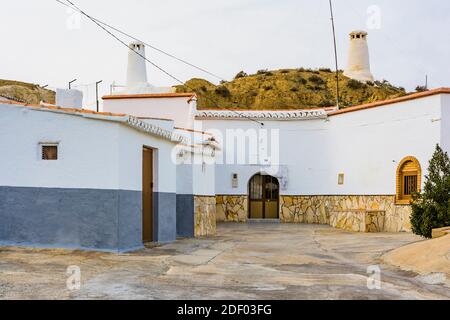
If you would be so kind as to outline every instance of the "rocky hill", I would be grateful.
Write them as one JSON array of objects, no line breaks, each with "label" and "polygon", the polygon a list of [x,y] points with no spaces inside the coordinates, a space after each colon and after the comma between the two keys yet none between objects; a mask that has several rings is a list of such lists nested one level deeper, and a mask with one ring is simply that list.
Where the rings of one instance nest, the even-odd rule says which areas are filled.
[{"label": "rocky hill", "polygon": [[[335,73],[328,69],[320,69],[316,70],[300,68],[301,69],[261,70],[254,74],[249,75],[240,71],[233,80],[228,82],[223,81],[218,86],[203,79],[194,78],[181,85],[176,87],[177,92],[196,92],[199,98],[198,105],[199,109],[206,108],[234,108],[254,110],[263,109],[292,109],[334,106],[336,102],[336,90]],[[392,85],[387,81],[377,81],[365,84],[345,77],[342,71],[339,73],[341,106],[345,107],[398,97],[406,94],[404,89]],[[0,80],[0,96],[4,96],[37,105],[41,100],[48,103],[55,103],[55,92],[41,87],[35,84],[6,80]]]},{"label": "rocky hill", "polygon": [[49,103],[55,103],[55,92],[41,87],[39,85],[21,82],[17,81],[5,80],[0,80],[0,96],[6,97],[31,104],[38,104],[42,101]]},{"label": "rocky hill", "polygon": [[[243,72],[238,73],[234,79],[228,82],[222,81],[220,85],[215,85],[205,80],[195,78],[188,81],[183,85],[176,87],[178,92],[196,92],[199,97],[198,108],[235,108],[256,110],[261,109],[290,109],[334,106],[336,102],[336,74],[329,69],[320,69],[316,70],[300,68],[301,69],[287,69],[270,71],[266,70],[260,70],[256,74],[248,75]],[[405,89],[393,86],[387,81],[378,81],[366,84],[344,77],[342,70],[339,74],[341,92],[340,90],[341,105],[345,107],[398,97],[406,94]]]}]

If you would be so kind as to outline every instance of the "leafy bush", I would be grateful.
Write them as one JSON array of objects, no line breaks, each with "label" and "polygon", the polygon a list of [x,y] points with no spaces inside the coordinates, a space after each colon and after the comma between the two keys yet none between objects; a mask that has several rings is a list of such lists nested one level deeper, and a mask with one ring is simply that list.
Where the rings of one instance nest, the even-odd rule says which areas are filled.
[{"label": "leafy bush", "polygon": [[266,69],[261,69],[263,70],[258,70],[257,73],[257,75],[260,75],[271,76],[274,74]]},{"label": "leafy bush", "polygon": [[228,88],[222,85],[220,86],[219,86],[215,89],[215,93],[225,98],[232,96]]},{"label": "leafy bush", "polygon": [[243,71],[240,71],[235,77],[235,79],[243,78],[248,76],[248,74]]},{"label": "leafy bush", "polygon": [[347,84],[347,86],[348,88],[356,90],[365,88],[366,85],[363,83],[359,81],[352,79],[350,79]]},{"label": "leafy bush", "polygon": [[332,70],[329,68],[320,68],[319,71],[328,73],[332,73]]},{"label": "leafy bush", "polygon": [[269,85],[262,87],[265,89],[263,90],[269,91],[273,89],[273,86]]},{"label": "leafy bush", "polygon": [[313,91],[318,91],[325,90],[325,87],[321,85],[307,85],[306,88]]},{"label": "leafy bush", "polygon": [[427,87],[425,86],[418,86],[415,88],[416,92],[423,92],[428,91]]},{"label": "leafy bush", "polygon": [[450,160],[447,153],[443,151],[438,144],[432,158],[429,163],[428,174],[424,185],[424,189],[422,193],[417,193],[413,196],[411,222],[413,231],[416,234],[428,238],[432,238],[432,229],[450,226]]},{"label": "leafy bush", "polygon": [[307,84],[307,80],[301,77],[299,77],[295,80],[300,84],[304,84],[303,85]]},{"label": "leafy bush", "polygon": [[293,87],[289,90],[292,92],[297,92],[300,90],[296,87]]},{"label": "leafy bush", "polygon": [[286,69],[284,69],[279,72],[282,74],[286,74],[290,73],[290,70]]},{"label": "leafy bush", "polygon": [[325,84],[325,82],[321,77],[316,75],[313,75],[309,77],[308,80],[313,83],[317,85],[321,85]]},{"label": "leafy bush", "polygon": [[335,102],[328,100],[323,100],[325,101],[321,101],[318,106],[319,107],[324,108],[322,107],[327,107],[334,106],[335,104]]}]

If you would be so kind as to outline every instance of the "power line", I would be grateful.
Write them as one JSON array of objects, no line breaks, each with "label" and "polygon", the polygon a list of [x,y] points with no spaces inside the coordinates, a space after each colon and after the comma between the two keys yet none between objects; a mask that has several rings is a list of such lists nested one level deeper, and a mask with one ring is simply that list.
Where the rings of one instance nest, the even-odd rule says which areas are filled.
[{"label": "power line", "polygon": [[329,0],[329,2],[331,17],[333,35],[334,45],[335,62],[336,74],[336,101],[338,110],[340,108],[339,85],[339,75],[338,58],[337,49],[336,38],[335,25],[334,20],[333,9],[332,0]]},{"label": "power line", "polygon": [[[75,9],[90,20],[116,40],[126,47],[130,51],[129,45],[127,44],[117,36],[97,21],[81,9],[75,5],[72,1],[66,0],[72,7],[72,9],[76,8]],[[131,50],[136,54],[165,74],[182,85],[183,85],[190,90],[196,91],[188,86],[182,81],[153,62],[147,58],[139,52]],[[265,125],[261,122],[242,114],[231,109],[221,108],[222,109],[235,113],[241,117],[245,118],[249,120],[257,123],[263,126]],[[218,108],[217,102],[205,97],[205,99],[209,100],[215,103]],[[55,0],[59,3],[62,3],[58,0]]]},{"label": "power line", "polygon": [[[141,40],[107,23],[96,18],[91,16],[92,19],[101,24],[111,29],[136,41],[142,42],[144,44],[148,47],[165,55],[176,60],[196,69],[216,78],[220,80],[227,81],[224,77],[219,76],[205,69],[183,59],[179,58],[174,55]],[[55,0],[59,3],[69,8],[74,9],[69,5],[59,0]],[[75,10],[79,12],[79,10]]]}]

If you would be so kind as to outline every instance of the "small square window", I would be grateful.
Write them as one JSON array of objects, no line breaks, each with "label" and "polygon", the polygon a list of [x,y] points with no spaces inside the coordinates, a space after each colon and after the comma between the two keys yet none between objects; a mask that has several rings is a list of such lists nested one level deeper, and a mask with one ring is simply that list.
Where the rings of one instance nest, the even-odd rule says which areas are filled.
[{"label": "small square window", "polygon": [[56,145],[42,145],[42,160],[58,160],[58,146]]}]

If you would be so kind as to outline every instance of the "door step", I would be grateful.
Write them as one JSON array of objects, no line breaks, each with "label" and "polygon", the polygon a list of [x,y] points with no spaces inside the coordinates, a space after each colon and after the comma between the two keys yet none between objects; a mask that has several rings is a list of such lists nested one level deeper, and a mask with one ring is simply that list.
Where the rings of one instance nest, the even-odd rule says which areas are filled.
[{"label": "door step", "polygon": [[257,223],[266,224],[279,224],[280,222],[280,220],[278,219],[250,219],[249,218],[248,223],[252,223],[259,224]]}]

